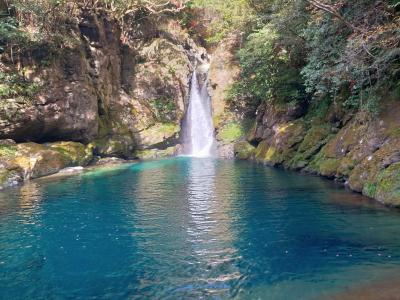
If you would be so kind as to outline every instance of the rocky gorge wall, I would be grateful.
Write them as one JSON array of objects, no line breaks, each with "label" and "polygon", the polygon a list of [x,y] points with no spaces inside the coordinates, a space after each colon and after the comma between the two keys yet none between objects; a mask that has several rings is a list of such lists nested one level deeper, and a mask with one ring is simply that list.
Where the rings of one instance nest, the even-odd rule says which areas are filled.
[{"label": "rocky gorge wall", "polygon": [[400,103],[395,100],[386,99],[384,107],[376,117],[364,112],[352,113],[344,112],[340,103],[328,105],[324,111],[315,111],[312,107],[305,113],[300,106],[263,104],[258,108],[256,120],[253,128],[245,138],[235,144],[235,156],[240,159],[250,159],[269,166],[278,166],[303,172],[319,175],[342,182],[351,189],[390,206],[400,206]]},{"label": "rocky gorge wall", "polygon": [[[198,61],[207,59],[206,50],[196,44],[178,22],[170,18],[130,20],[136,25],[124,32],[118,22],[104,13],[93,14],[83,11],[79,21],[71,25],[71,35],[66,47],[59,53],[54,53],[43,47],[21,56],[16,64],[20,74],[41,87],[38,93],[28,99],[17,96],[0,99],[0,189],[31,179],[56,173],[65,168],[88,165],[99,157],[154,158],[173,155],[179,151],[180,126],[187,106],[191,75]],[[212,51],[209,75],[209,89],[213,104],[213,116],[220,157],[246,159],[271,166],[277,166],[323,176],[345,183],[351,189],[389,205],[400,206],[400,103],[388,96],[383,97],[385,106],[376,117],[362,112],[345,112],[340,102],[306,108],[302,105],[261,104],[254,115],[229,107],[228,91],[240,72],[235,53],[240,46],[242,36],[233,34],[221,41]],[[11,64],[10,59],[0,54],[1,69],[7,69]],[[0,82],[0,91],[6,85]]]},{"label": "rocky gorge wall", "polygon": [[196,44],[173,18],[160,17],[156,19],[131,17],[132,27],[123,32],[119,23],[103,12],[95,13],[83,11],[78,21],[69,25],[71,34],[65,42],[65,48],[56,53],[42,47],[21,55],[16,62],[5,55],[0,56],[2,69],[17,72],[28,81],[40,86],[39,92],[29,98],[17,95],[0,100],[0,188],[16,184],[21,181],[55,173],[64,168],[88,164],[94,157],[151,158],[172,155],[179,150],[179,138],[181,122],[187,105],[191,76],[198,60],[206,55],[206,50]]}]

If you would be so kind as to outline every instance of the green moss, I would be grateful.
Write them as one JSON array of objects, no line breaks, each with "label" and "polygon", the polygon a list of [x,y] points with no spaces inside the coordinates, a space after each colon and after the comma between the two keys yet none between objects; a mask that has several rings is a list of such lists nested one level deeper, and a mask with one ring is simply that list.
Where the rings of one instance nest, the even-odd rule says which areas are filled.
[{"label": "green moss", "polygon": [[349,157],[344,157],[344,158],[340,160],[340,164],[337,170],[337,173],[347,177],[349,176],[354,168],[357,164],[357,162],[353,159]]},{"label": "green moss", "polygon": [[388,132],[388,134],[389,136],[396,137],[400,136],[400,128],[394,128],[392,129]]},{"label": "green moss", "polygon": [[175,134],[178,130],[179,132],[180,127],[177,125],[173,123],[163,123],[157,126],[158,130],[158,131],[164,134],[165,135],[169,136]]},{"label": "green moss", "polygon": [[241,124],[237,122],[231,122],[221,127],[217,135],[217,139],[225,143],[230,143],[235,141],[241,138],[244,134]]},{"label": "green moss", "polygon": [[13,156],[15,155],[17,151],[17,147],[14,145],[1,145],[0,143],[0,157],[3,156]]},{"label": "green moss", "polygon": [[115,156],[125,158],[129,158],[132,156],[133,144],[134,142],[130,136],[112,136],[110,137],[106,137],[97,139],[92,142],[90,146],[95,154],[104,157],[110,157]]},{"label": "green moss", "polygon": [[142,160],[147,160],[161,158],[170,157],[174,156],[176,148],[177,147],[170,147],[164,150],[153,149],[139,150],[135,151],[134,154],[135,157]]},{"label": "green moss", "polygon": [[334,159],[326,158],[322,149],[318,154],[313,157],[306,169],[311,172],[320,174],[320,175],[332,178],[336,176],[338,168],[339,168],[340,164],[340,160],[338,159]]},{"label": "green moss", "polygon": [[39,93],[43,86],[35,82],[28,80],[23,76],[19,74],[15,73],[5,73],[0,71],[0,99],[14,98],[19,96],[29,98],[27,99],[31,98]]},{"label": "green moss", "polygon": [[371,198],[374,198],[376,194],[377,188],[377,184],[375,183],[366,183],[363,188],[363,189],[362,193],[367,196]]},{"label": "green moss", "polygon": [[379,173],[377,180],[376,187],[377,185],[375,197],[386,204],[397,206],[400,206],[400,163],[396,163]]},{"label": "green moss", "polygon": [[157,98],[148,100],[153,112],[155,115],[158,121],[162,122],[173,121],[173,117],[174,113],[177,109],[176,102],[172,99],[171,99],[164,97],[161,97]]},{"label": "green moss", "polygon": [[308,158],[307,160],[306,155],[303,154],[305,153],[301,153],[297,152],[293,158],[292,158],[288,164],[288,167],[293,169],[298,170],[305,168],[309,163]]},{"label": "green moss", "polygon": [[256,150],[256,152],[255,156],[257,161],[272,166],[278,165],[284,162],[288,157],[287,152],[283,152],[278,150],[276,147],[268,145],[268,143],[264,144],[264,142],[260,143]]},{"label": "green moss", "polygon": [[141,147],[146,149],[153,148],[165,148],[171,145],[171,140],[177,139],[180,131],[180,126],[176,124],[172,123],[159,123],[145,130],[140,132],[138,137]]},{"label": "green moss", "polygon": [[[314,126],[308,130],[304,138],[300,144],[295,155],[287,164],[289,168],[298,169],[302,169],[309,165],[310,161],[312,161],[312,157],[316,155],[320,149],[324,146],[331,137],[330,132],[329,126],[325,125],[321,126]],[[319,171],[319,164],[317,168]]]},{"label": "green moss", "polygon": [[63,155],[68,163],[73,166],[78,166],[76,165],[82,166],[87,165],[93,157],[93,154],[91,150],[86,148],[83,144],[74,142],[58,142],[50,145],[50,149],[51,149],[60,153]]},{"label": "green moss", "polygon": [[235,157],[238,159],[247,160],[245,159],[250,159],[255,153],[256,148],[247,142],[245,141],[241,141],[243,142],[239,142],[234,145],[234,149]]},{"label": "green moss", "polygon": [[327,177],[333,177],[337,174],[337,170],[338,170],[340,164],[340,160],[336,159],[324,159],[326,160],[322,160],[319,167],[320,174]]},{"label": "green moss", "polygon": [[218,115],[214,115],[213,118],[213,123],[216,128],[219,128],[224,119],[224,115],[220,114]]},{"label": "green moss", "polygon": [[298,151],[303,152],[305,153],[305,157],[309,157],[315,154],[317,150],[319,150],[327,141],[330,136],[330,129],[328,125],[324,125],[322,126],[314,126],[309,129],[302,142],[299,147]]}]

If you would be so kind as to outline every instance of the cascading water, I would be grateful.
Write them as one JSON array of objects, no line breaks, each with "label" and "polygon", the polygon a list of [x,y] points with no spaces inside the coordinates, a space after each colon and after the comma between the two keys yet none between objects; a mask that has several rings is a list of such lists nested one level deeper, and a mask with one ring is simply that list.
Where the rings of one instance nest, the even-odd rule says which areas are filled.
[{"label": "cascading water", "polygon": [[187,155],[197,157],[209,157],[214,155],[216,151],[215,146],[214,128],[212,118],[211,99],[208,92],[206,83],[200,87],[196,70],[195,70],[192,77],[191,88],[188,110],[183,125],[184,132],[183,149],[184,154]]}]

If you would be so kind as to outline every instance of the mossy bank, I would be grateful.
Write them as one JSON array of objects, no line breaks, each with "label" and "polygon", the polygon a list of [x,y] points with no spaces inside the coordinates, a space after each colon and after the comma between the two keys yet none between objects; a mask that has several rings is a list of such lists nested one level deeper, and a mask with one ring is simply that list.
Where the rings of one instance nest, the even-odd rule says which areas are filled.
[{"label": "mossy bank", "polygon": [[259,109],[255,126],[248,134],[246,138],[235,144],[235,154],[238,159],[251,159],[269,166],[278,166],[303,172],[316,174],[345,183],[349,188],[390,206],[400,206],[400,137],[399,133],[400,123],[400,104],[396,101],[388,101],[380,113],[374,116],[365,112],[348,113],[344,114],[335,109],[334,104],[322,114],[315,114],[312,108],[304,115],[295,108],[281,105],[263,105]]}]

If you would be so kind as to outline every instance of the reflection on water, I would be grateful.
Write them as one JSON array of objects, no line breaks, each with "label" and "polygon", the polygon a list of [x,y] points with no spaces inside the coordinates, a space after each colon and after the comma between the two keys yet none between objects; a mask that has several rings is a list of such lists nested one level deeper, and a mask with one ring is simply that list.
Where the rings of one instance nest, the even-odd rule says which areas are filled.
[{"label": "reflection on water", "polygon": [[40,204],[42,200],[42,193],[41,188],[39,184],[35,182],[27,182],[27,183],[17,188],[11,188],[4,191],[0,193],[0,215],[13,212],[17,212],[22,215],[27,216],[37,214],[37,210],[40,209]]},{"label": "reflection on water", "polygon": [[35,182],[29,182],[20,187],[19,192],[19,203],[20,207],[26,211],[27,209],[31,210],[37,207],[40,203],[42,199],[42,192],[39,185]]},{"label": "reflection on water", "polygon": [[223,201],[223,198],[217,198],[216,161],[211,159],[194,159],[190,161],[187,188],[187,198],[190,217],[191,220],[187,229],[189,240],[197,257],[196,260],[205,265],[206,271],[204,275],[207,285],[204,287],[209,295],[220,295],[227,291],[231,288],[232,281],[241,277],[240,270],[235,266],[234,262],[239,258],[239,254],[233,243],[234,237],[231,231],[231,227],[229,215],[230,210],[228,201]]},{"label": "reflection on water", "polygon": [[348,288],[358,294],[357,287],[389,277],[395,282],[400,263],[399,213],[365,203],[361,196],[349,193],[329,182],[319,179],[245,163],[207,159],[179,158],[137,164],[79,175],[54,181],[38,181],[0,193],[0,299],[128,299],[317,299],[346,295]]}]

